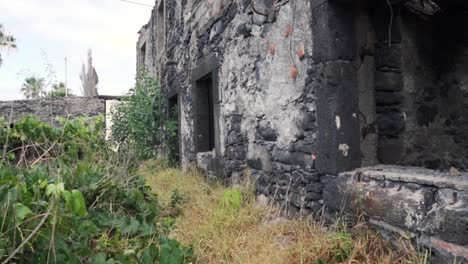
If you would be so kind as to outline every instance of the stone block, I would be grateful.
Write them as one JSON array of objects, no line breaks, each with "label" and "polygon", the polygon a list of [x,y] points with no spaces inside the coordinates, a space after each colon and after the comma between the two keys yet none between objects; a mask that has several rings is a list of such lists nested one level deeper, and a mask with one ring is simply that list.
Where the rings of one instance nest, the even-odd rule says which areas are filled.
[{"label": "stone block", "polygon": [[403,152],[403,144],[401,140],[397,138],[379,138],[377,150],[377,156],[380,161],[384,164],[395,164],[399,162],[402,156]]},{"label": "stone block", "polygon": [[402,60],[401,45],[397,44],[393,44],[390,46],[384,43],[382,43],[376,47],[375,52],[375,58],[376,68],[382,71],[401,71],[401,64]]},{"label": "stone block", "polygon": [[375,95],[376,99],[376,104],[379,105],[384,105],[384,106],[400,104],[402,103],[404,98],[402,94],[397,92],[381,91],[377,91]]},{"label": "stone block", "polygon": [[315,153],[316,149],[316,148],[315,144],[311,143],[312,142],[299,141],[295,143],[294,144],[293,146],[295,151],[297,151],[309,154]]},{"label": "stone block", "polygon": [[262,139],[266,141],[272,141],[272,142],[276,141],[278,137],[277,132],[275,129],[271,128],[271,127],[270,123],[265,121],[261,121],[258,126],[257,131],[258,134],[261,138]]},{"label": "stone block", "polygon": [[259,13],[257,14],[267,15],[272,12],[274,11],[274,0],[255,0],[251,2],[254,8],[254,13],[257,12]]},{"label": "stone block", "polygon": [[303,194],[294,192],[290,196],[290,203],[294,206],[298,208],[302,208],[304,207],[305,197]]},{"label": "stone block", "polygon": [[313,167],[312,166],[314,162],[311,155],[300,152],[292,152],[284,150],[275,150],[273,153],[273,158],[277,160],[282,163],[292,165],[297,165],[303,168]]},{"label": "stone block", "polygon": [[356,214],[364,212],[369,218],[378,220],[403,229],[414,231],[419,227],[427,212],[427,206],[433,198],[431,189],[422,186],[417,190],[408,187],[404,184],[394,185],[389,188],[385,183],[374,180],[366,182],[361,182],[347,176],[330,177],[326,176],[323,194],[324,203],[333,210],[339,211],[343,208],[346,213],[352,214]]},{"label": "stone block", "polygon": [[312,183],[308,185],[305,190],[307,191],[305,192],[308,192],[321,193],[323,189],[323,185],[319,183]]},{"label": "stone block", "polygon": [[430,260],[432,264],[447,263],[468,264],[468,247],[454,244],[432,237],[430,240],[430,244],[427,246],[430,247],[433,252]]},{"label": "stone block", "polygon": [[246,150],[245,146],[239,145],[233,145],[228,147],[227,147],[225,151],[225,154],[227,158],[237,160],[244,160],[246,157]]},{"label": "stone block", "polygon": [[352,61],[356,56],[354,20],[353,12],[350,12],[350,6],[345,4],[337,3],[331,2],[333,1],[326,2],[314,0],[310,2],[313,11],[312,18],[313,43],[314,49],[312,56],[315,63],[341,60],[346,61]]},{"label": "stone block", "polygon": [[461,191],[445,188],[447,189],[440,189],[437,193],[435,203],[424,222],[421,226],[420,230],[432,236],[437,237],[447,242],[462,245],[468,245],[468,191]]},{"label": "stone block", "polygon": [[268,17],[257,13],[254,13],[252,17],[252,22],[254,25],[261,26],[266,22],[267,18]]},{"label": "stone block", "polygon": [[307,192],[304,197],[304,200],[309,202],[312,201],[317,201],[321,199],[322,199],[322,195],[319,193],[311,192]]},{"label": "stone block", "polygon": [[401,73],[389,72],[376,71],[375,80],[375,89],[378,91],[394,91],[392,92],[400,91],[402,90],[404,85],[403,82],[403,77]]},{"label": "stone block", "polygon": [[[359,119],[353,117],[353,113],[359,114],[358,89],[355,64],[347,62],[329,62],[325,66],[318,74],[317,78],[321,79],[316,88],[317,104],[317,125],[318,129],[317,148],[317,167],[320,173],[326,173],[335,174],[342,171],[351,170],[359,167],[361,163]],[[336,119],[339,119],[339,127],[337,125]]]},{"label": "stone block", "polygon": [[251,24],[246,22],[242,22],[238,24],[237,24],[235,28],[235,34],[238,36],[242,36],[246,37],[250,35],[251,31]]},{"label": "stone block", "polygon": [[225,30],[225,26],[223,24],[222,20],[220,20],[214,24],[211,29],[210,36],[209,40],[210,39],[211,40],[218,35],[220,35]]},{"label": "stone block", "polygon": [[385,135],[398,136],[405,128],[405,122],[403,114],[399,112],[389,112],[385,114],[381,114],[377,115],[377,119],[378,133],[381,135]]},{"label": "stone block", "polygon": [[260,193],[265,195],[269,195],[272,182],[270,181],[272,181],[271,177],[265,174],[260,174],[256,182],[256,187],[257,193]]}]

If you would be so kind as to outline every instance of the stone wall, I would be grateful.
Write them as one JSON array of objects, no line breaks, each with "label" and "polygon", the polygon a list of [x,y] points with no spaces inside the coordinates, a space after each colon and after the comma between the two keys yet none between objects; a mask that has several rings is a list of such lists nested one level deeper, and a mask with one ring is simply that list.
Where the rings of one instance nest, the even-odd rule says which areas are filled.
[{"label": "stone wall", "polygon": [[95,98],[77,97],[69,97],[71,98],[49,99],[28,100],[6,101],[0,101],[0,117],[4,117],[7,121],[11,120],[13,123],[20,120],[28,115],[33,115],[47,123],[56,125],[57,124],[56,118],[59,117],[70,118],[70,119],[81,116],[91,116],[106,115],[106,103],[108,99],[118,99],[113,97],[99,97]]},{"label": "stone wall", "polygon": [[[255,1],[254,6],[248,1],[225,1],[176,1],[165,5],[165,47],[156,47],[159,41],[147,41],[158,33],[157,21],[162,1],[158,1],[152,17],[142,31],[138,45],[139,57],[145,56],[144,63],[160,80],[169,97],[178,96],[180,103],[180,138],[182,165],[196,163],[207,170],[225,178],[226,182],[236,182],[248,170],[257,180],[259,192],[275,198],[288,210],[319,208],[320,192],[319,177],[315,167],[315,159],[317,135],[316,120],[316,100],[310,74],[313,69],[312,48],[311,5],[309,1],[301,0],[293,2]],[[211,74],[213,83],[217,88],[214,100],[215,146],[213,151],[197,152],[197,133],[200,98],[197,98],[197,80]],[[147,51],[164,50],[166,55],[159,61]],[[145,55],[140,51],[143,46],[147,49]]]}]

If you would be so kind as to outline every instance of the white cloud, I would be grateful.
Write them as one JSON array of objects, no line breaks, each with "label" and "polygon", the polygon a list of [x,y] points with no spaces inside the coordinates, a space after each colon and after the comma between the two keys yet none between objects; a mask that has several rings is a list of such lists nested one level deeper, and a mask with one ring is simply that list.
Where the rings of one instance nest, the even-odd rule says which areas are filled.
[{"label": "white cloud", "polygon": [[[44,49],[57,72],[57,79],[63,80],[64,57],[68,57],[68,77],[70,86],[74,89],[75,93],[79,92],[80,82],[78,76],[81,69],[81,62],[86,59],[87,48],[93,48],[94,63],[100,77],[101,94],[120,94],[133,85],[135,70],[135,44],[137,40],[137,33],[141,26],[147,22],[151,13],[151,8],[125,3],[118,0],[98,0],[15,0],[13,1],[0,1],[0,8],[2,15],[0,23],[4,23],[6,28],[18,38],[19,51],[6,57],[5,65],[0,70],[0,99],[11,98],[15,97],[13,90],[19,91],[21,81],[13,74],[23,68],[29,68],[33,72],[43,72],[43,62],[38,62],[41,58],[40,49]],[[146,4],[155,4],[150,0],[138,0]]]}]

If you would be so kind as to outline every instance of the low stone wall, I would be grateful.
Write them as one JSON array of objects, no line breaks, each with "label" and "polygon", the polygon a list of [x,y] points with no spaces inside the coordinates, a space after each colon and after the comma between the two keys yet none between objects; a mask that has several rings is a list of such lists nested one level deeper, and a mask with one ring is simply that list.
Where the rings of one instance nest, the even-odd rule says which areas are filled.
[{"label": "low stone wall", "polygon": [[59,117],[72,118],[80,116],[96,116],[102,114],[104,115],[106,111],[106,99],[96,98],[74,97],[69,98],[49,99],[27,100],[5,101],[0,101],[0,117],[4,117],[6,121],[16,122],[22,119],[28,115],[33,115],[41,120],[50,124],[57,124],[56,118]]},{"label": "low stone wall", "polygon": [[431,263],[468,263],[468,172],[456,176],[446,173],[413,167],[385,166],[376,166],[343,173],[338,176],[325,176],[321,178],[324,185],[323,197],[327,212],[332,215],[341,214],[354,216],[363,214],[371,224],[381,231],[383,235],[390,239],[398,238],[399,236],[410,237],[420,245],[431,249]]}]

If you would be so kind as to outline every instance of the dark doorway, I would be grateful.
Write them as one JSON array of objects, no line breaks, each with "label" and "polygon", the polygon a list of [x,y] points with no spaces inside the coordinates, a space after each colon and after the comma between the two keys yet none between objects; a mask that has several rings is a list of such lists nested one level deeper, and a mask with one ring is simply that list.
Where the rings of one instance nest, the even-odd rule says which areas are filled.
[{"label": "dark doorway", "polygon": [[206,76],[200,79],[196,83],[197,112],[197,118],[196,133],[197,137],[196,140],[197,152],[205,152],[212,151],[215,147],[215,123],[214,117],[213,82],[212,75],[211,73]]},{"label": "dark doorway", "polygon": [[168,157],[170,162],[176,165],[180,164],[179,145],[179,100],[177,94],[168,99],[168,118],[169,122],[167,123],[166,128],[168,131],[167,135],[169,144],[168,145]]},{"label": "dark doorway", "polygon": [[143,65],[144,66],[146,62],[146,41],[142,46],[140,50],[141,61],[141,65]]}]

